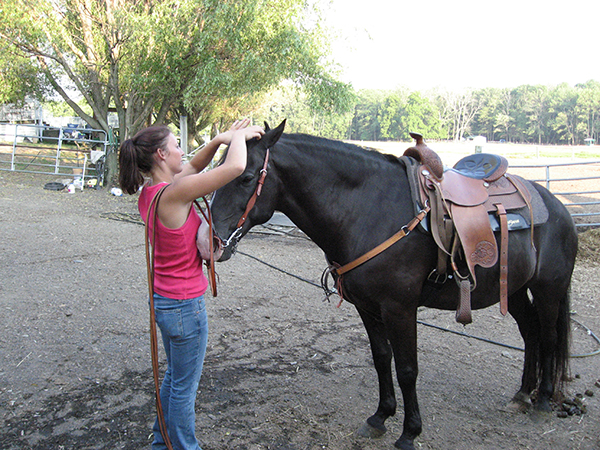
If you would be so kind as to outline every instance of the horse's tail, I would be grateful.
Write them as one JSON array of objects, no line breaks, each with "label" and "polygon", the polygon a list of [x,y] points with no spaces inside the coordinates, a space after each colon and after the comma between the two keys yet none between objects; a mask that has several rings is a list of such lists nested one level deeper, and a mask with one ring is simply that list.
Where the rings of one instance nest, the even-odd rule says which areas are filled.
[{"label": "horse's tail", "polygon": [[[532,183],[541,196],[552,218],[543,227],[547,232],[538,234],[540,240],[537,246],[541,252],[547,251],[543,263],[544,267],[542,279],[538,279],[538,294],[552,302],[550,299],[556,296],[557,306],[557,313],[555,326],[556,339],[550,352],[550,362],[551,377],[548,381],[553,383],[554,398],[559,399],[570,376],[570,349],[571,333],[570,302],[572,275],[575,264],[578,245],[577,231],[569,212],[563,204],[544,187]],[[544,362],[538,359],[538,370],[542,371]],[[532,292],[535,304],[536,294]],[[548,313],[552,310],[550,306]]]},{"label": "horse's tail", "polygon": [[553,357],[554,373],[553,385],[555,386],[554,395],[560,397],[564,391],[565,384],[568,380],[570,376],[570,356],[571,334],[570,305],[570,287],[560,300],[558,315],[556,326],[557,337],[557,341]]}]

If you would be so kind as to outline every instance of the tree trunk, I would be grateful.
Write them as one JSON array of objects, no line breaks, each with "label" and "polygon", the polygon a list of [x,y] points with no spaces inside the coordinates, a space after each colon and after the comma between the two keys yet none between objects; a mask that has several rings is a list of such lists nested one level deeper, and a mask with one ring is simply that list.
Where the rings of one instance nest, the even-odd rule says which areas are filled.
[{"label": "tree trunk", "polygon": [[116,146],[112,146],[107,150],[105,171],[104,186],[108,188],[118,185],[118,151]]}]

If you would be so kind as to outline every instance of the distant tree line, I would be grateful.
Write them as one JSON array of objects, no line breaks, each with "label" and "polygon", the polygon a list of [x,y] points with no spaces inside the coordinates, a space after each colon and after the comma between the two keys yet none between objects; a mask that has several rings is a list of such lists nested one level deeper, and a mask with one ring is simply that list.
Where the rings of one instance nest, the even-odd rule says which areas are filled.
[{"label": "distant tree line", "polygon": [[488,141],[500,141],[525,143],[577,145],[582,144],[588,137],[597,140],[600,129],[600,83],[595,80],[573,86],[562,84],[554,87],[524,85],[514,88],[490,88],[460,92],[434,91],[424,93],[401,88],[393,91],[363,90],[356,92],[352,112],[326,114],[312,110],[303,105],[303,97],[281,89],[275,93],[259,113],[274,123],[282,117],[288,118],[288,131],[305,132],[333,138],[370,141],[391,140],[410,140],[409,131],[421,132],[428,140],[458,140],[477,135],[485,136]]}]

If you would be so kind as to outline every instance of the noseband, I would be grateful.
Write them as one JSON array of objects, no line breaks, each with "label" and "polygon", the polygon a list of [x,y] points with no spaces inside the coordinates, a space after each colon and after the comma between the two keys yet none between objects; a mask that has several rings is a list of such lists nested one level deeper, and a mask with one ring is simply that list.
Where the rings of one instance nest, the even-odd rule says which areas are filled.
[{"label": "noseband", "polygon": [[258,181],[257,186],[253,194],[248,203],[242,216],[239,220],[236,226],[236,230],[231,235],[224,243],[224,249],[228,248],[233,242],[234,251],[242,232],[242,228],[249,214],[261,193],[262,189],[267,173],[267,169],[270,151],[267,147],[264,163],[260,173],[260,177]]}]

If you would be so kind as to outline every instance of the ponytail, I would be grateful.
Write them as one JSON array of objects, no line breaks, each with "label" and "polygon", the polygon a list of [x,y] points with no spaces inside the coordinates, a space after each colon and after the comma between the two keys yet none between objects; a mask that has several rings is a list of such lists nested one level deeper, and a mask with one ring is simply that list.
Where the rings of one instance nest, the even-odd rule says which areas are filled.
[{"label": "ponytail", "polygon": [[164,125],[159,125],[146,128],[137,133],[133,138],[125,140],[121,145],[119,149],[119,164],[120,168],[119,177],[119,183],[121,188],[128,194],[135,194],[144,182],[144,176],[150,175],[153,166],[155,162],[154,154],[158,149],[166,146],[168,138],[171,133],[170,129]]},{"label": "ponytail", "polygon": [[119,182],[121,189],[129,194],[134,194],[143,183],[143,175],[139,168],[136,153],[136,149],[131,139],[128,139],[121,144],[119,151],[119,165],[120,169],[119,176]]}]

